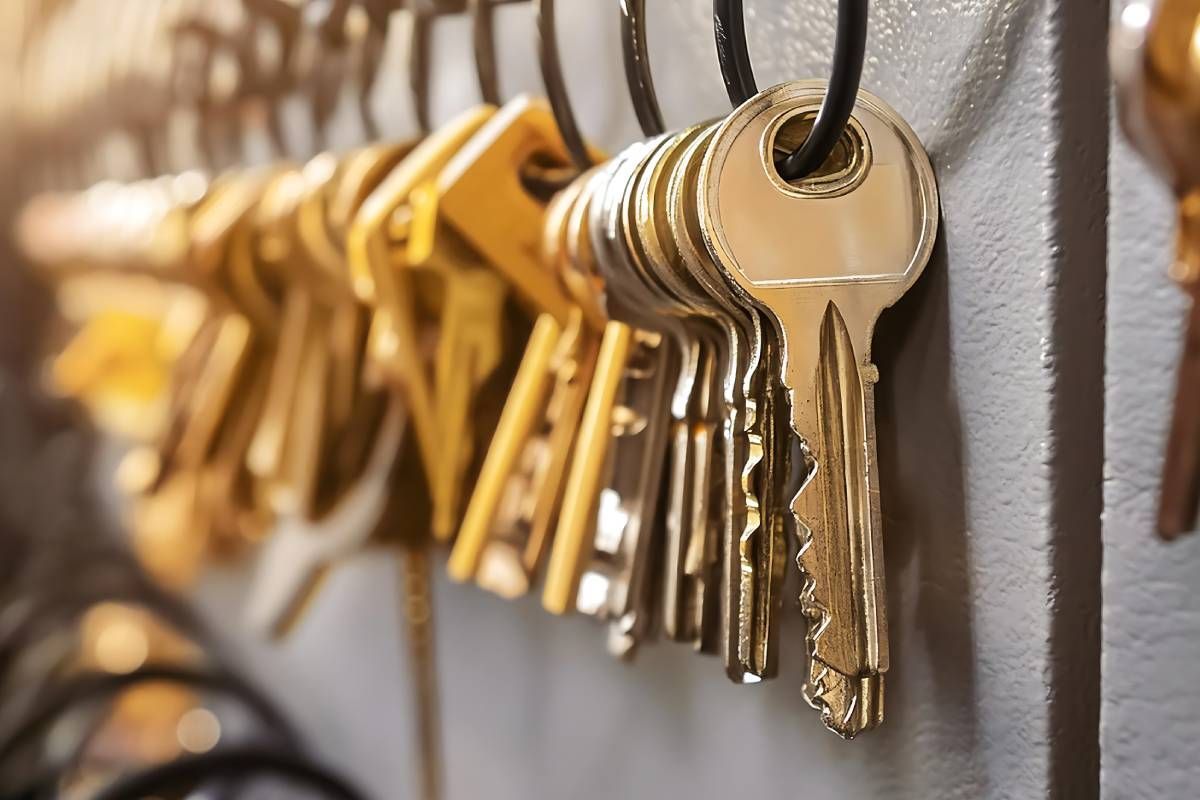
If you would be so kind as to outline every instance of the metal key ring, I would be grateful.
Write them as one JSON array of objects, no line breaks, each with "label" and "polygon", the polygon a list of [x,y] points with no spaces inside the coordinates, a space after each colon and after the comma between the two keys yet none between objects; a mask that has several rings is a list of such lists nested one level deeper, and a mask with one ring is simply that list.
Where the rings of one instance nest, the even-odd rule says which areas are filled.
[{"label": "metal key ring", "polygon": [[[845,129],[856,102],[865,55],[869,0],[839,0],[837,30],[830,83],[812,129],[802,145],[777,163],[780,174],[787,180],[798,180],[817,170],[832,152]],[[757,92],[748,50],[741,0],[714,0],[714,30],[720,66],[730,99],[736,108]]]},{"label": "metal key ring", "polygon": [[560,57],[555,26],[553,0],[536,0],[536,13],[539,42],[539,60],[547,97],[564,143],[576,167],[582,172],[593,166],[593,160],[579,130],[566,87]]},{"label": "metal key ring", "polygon": [[492,8],[494,0],[469,0],[469,8],[472,20],[472,39],[477,78],[482,99],[486,103],[497,106],[502,104],[497,73],[497,65]]},{"label": "metal key ring", "polygon": [[304,757],[257,745],[236,745],[196,755],[186,755],[169,762],[120,778],[94,795],[95,800],[134,800],[148,796],[171,794],[181,789],[191,789],[206,780],[275,777],[309,788],[322,796],[342,800],[361,800],[362,794],[337,774]]},{"label": "metal key ring", "polygon": [[645,137],[657,136],[665,132],[663,118],[654,87],[649,63],[645,22],[645,0],[619,0],[621,15],[621,33],[624,67],[631,100]]}]

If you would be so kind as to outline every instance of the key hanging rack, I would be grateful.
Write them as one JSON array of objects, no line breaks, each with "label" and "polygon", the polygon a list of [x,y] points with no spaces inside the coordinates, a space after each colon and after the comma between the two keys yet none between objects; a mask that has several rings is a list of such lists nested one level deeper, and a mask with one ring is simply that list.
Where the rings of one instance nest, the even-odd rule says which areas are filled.
[{"label": "key hanging rack", "polygon": [[[21,217],[20,240],[76,328],[49,368],[60,387],[135,442],[117,476],[131,503],[135,544],[158,577],[184,587],[210,559],[255,559],[247,618],[264,633],[283,637],[300,622],[329,568],[366,546],[393,545],[400,553],[425,797],[441,793],[429,550],[445,546],[449,576],[507,598],[539,590],[546,611],[597,617],[607,624],[609,651],[627,659],[659,635],[717,658],[732,681],[751,685],[777,676],[786,574],[801,569],[806,699],[829,729],[848,739],[881,724],[888,654],[874,425],[871,341],[877,313],[898,300],[927,263],[939,225],[937,190],[928,159],[911,129],[884,101],[858,89],[866,50],[866,0],[841,0],[832,78],[756,90],[739,2],[713,2],[717,52],[734,110],[725,118],[669,130],[655,95],[643,0],[616,2],[630,99],[645,136],[609,159],[582,137],[562,73],[553,0],[532,0],[546,98],[501,98],[491,0],[244,2],[231,22],[185,2],[149,12],[119,7],[139,48],[102,42],[113,68],[57,75],[50,31],[69,27],[71,9],[92,21],[96,4],[81,0],[57,15],[27,17],[33,36],[22,74],[42,100],[18,114],[18,137],[42,143],[25,185],[54,190],[33,196]],[[443,15],[468,13],[481,104],[435,126],[429,111],[430,30]],[[202,170],[117,185],[99,181],[84,137],[124,130],[136,141],[146,175],[159,174],[177,141],[165,130],[180,117],[190,119]],[[415,138],[381,140],[369,104],[389,30],[406,23]],[[300,154],[281,112],[287,98],[306,99],[315,147],[325,149],[334,107],[352,85],[365,144],[343,153]],[[184,762],[162,773],[178,776],[215,765],[237,773],[245,762],[237,755]],[[237,166],[248,133],[266,134],[269,164]],[[814,268],[793,265],[785,238],[801,237],[822,256]],[[145,93],[154,103],[132,101],[150,75],[171,76]],[[99,107],[109,109],[90,130],[76,123]],[[266,760],[261,768],[297,771],[296,764]]]}]

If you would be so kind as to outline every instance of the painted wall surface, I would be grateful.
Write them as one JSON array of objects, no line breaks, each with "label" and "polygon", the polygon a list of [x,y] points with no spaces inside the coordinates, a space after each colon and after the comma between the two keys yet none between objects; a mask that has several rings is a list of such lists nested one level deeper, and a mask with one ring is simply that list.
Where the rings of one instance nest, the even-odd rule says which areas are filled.
[{"label": "painted wall surface", "polygon": [[1115,134],[1110,171],[1111,204],[1108,303],[1104,557],[1103,662],[1104,688],[1101,721],[1103,797],[1113,799],[1195,797],[1200,790],[1200,765],[1190,744],[1200,740],[1200,695],[1194,681],[1200,670],[1200,535],[1164,544],[1154,534],[1158,484],[1186,308],[1185,297],[1165,274],[1173,250],[1174,206],[1169,191],[1150,175],[1141,159]]},{"label": "painted wall surface", "polygon": [[[802,629],[790,589],[782,676],[765,686],[734,687],[716,663],[664,642],[647,648],[630,667],[604,654],[603,629],[584,618],[551,619],[531,600],[511,604],[462,586],[437,585],[437,623],[450,799],[805,796],[806,800],[1094,797],[1097,792],[1098,604],[1103,313],[1105,114],[1102,41],[1107,10],[1082,0],[876,0],[864,84],[898,108],[924,140],[940,177],[944,211],[944,242],[919,285],[880,322],[875,357],[884,377],[877,390],[892,653],[886,726],[849,744],[824,731],[802,700]],[[385,552],[366,553],[336,572],[294,638],[279,648],[247,647],[251,658],[312,730],[318,748],[380,798],[414,797],[410,708],[396,597],[397,565]],[[616,4],[562,0],[558,13],[567,74],[584,130],[612,149],[637,136],[619,64]],[[728,111],[713,52],[709,3],[650,2],[650,52],[668,124],[678,126]],[[826,75],[833,39],[834,3],[760,0],[746,4],[759,83]],[[464,21],[448,21],[438,27],[434,115],[442,119],[476,99]],[[539,86],[530,11],[517,7],[500,10],[502,88],[509,94]],[[412,130],[399,35],[375,96],[386,132]],[[1135,688],[1157,641],[1135,638],[1146,646],[1123,651],[1125,684]],[[1132,423],[1158,421],[1140,405],[1158,398],[1139,378],[1125,384]],[[1131,708],[1129,737],[1149,732],[1162,717]],[[214,603],[235,613],[239,584],[215,584]],[[1132,349],[1120,363],[1169,361],[1167,354]],[[1140,574],[1141,562],[1112,560],[1108,577],[1127,574]],[[1137,492],[1119,512],[1142,520]],[[1131,612],[1130,636],[1149,614]],[[1141,542],[1146,532],[1126,524],[1128,538]],[[360,132],[349,125],[342,143],[353,144]]]}]

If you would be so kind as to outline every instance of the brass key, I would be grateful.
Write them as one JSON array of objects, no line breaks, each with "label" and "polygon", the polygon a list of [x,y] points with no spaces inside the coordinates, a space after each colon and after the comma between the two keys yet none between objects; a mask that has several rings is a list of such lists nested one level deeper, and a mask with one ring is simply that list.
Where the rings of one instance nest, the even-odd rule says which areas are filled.
[{"label": "brass key", "polygon": [[721,541],[713,550],[721,564],[720,606],[723,628],[707,636],[718,635],[728,677],[738,683],[752,683],[770,675],[775,669],[778,649],[770,645],[779,628],[772,618],[779,600],[778,584],[782,576],[782,559],[776,559],[774,536],[760,536],[763,526],[765,427],[770,415],[766,407],[767,349],[773,334],[758,305],[730,286],[726,276],[707,253],[695,200],[698,191],[700,165],[716,130],[716,125],[687,146],[669,180],[666,213],[684,268],[731,324],[725,329],[732,357],[723,382],[728,410],[718,450],[723,454],[724,512]]},{"label": "brass key", "polygon": [[427,474],[435,474],[439,457],[437,416],[430,376],[419,338],[413,286],[405,284],[406,275],[395,269],[395,255],[404,253],[404,248],[396,249],[392,231],[397,214],[407,210],[407,203],[414,190],[437,175],[465,143],[474,136],[495,111],[485,106],[464,113],[418,145],[363,201],[347,233],[347,254],[353,288],[358,298],[375,306],[370,337],[370,353],[373,363],[382,368],[405,399],[412,416],[412,432],[418,442]]},{"label": "brass key", "polygon": [[1190,0],[1137,1],[1125,7],[1113,32],[1110,54],[1121,121],[1127,137],[1170,185],[1178,200],[1178,223],[1175,256],[1169,274],[1189,296],[1190,303],[1179,364],[1172,417],[1165,449],[1157,524],[1159,536],[1169,540],[1197,529],[1200,506],[1200,283],[1200,146],[1196,143],[1200,122],[1200,69],[1196,62],[1196,35],[1200,33],[1200,5]]},{"label": "brass key", "polygon": [[878,371],[869,358],[872,333],[879,313],[899,299],[920,274],[931,254],[938,225],[938,198],[932,168],[914,133],[895,112],[869,93],[860,93],[856,111],[834,156],[816,175],[791,185],[780,178],[773,163],[775,138],[784,126],[800,124],[817,111],[824,89],[818,82],[796,82],[764,91],[735,111],[716,132],[700,171],[700,217],[711,255],[745,292],[771,309],[782,343],[782,377],[793,398],[793,424],[806,449],[809,477],[794,500],[801,540],[799,562],[805,576],[801,607],[811,621],[808,638],[810,671],[806,694],[829,728],[847,739],[880,723],[883,711],[883,677],[888,667],[887,627],[874,421],[874,386]]},{"label": "brass key", "polygon": [[[751,329],[749,313],[734,304],[732,295],[714,265],[702,266],[703,241],[692,241],[681,216],[694,210],[696,168],[715,127],[700,126],[678,136],[650,158],[634,203],[637,248],[677,308],[662,307],[665,313],[685,312],[710,355],[696,390],[687,468],[691,470],[690,532],[685,551],[674,553],[683,563],[668,561],[664,594],[664,628],[670,636],[672,621],[679,626],[677,638],[689,639],[697,648],[711,652],[720,650],[721,583],[717,568],[724,537],[734,542],[733,525],[743,534],[748,504],[746,491],[759,492],[758,487],[743,483],[752,464],[747,435],[758,429],[744,423],[744,380],[755,373],[747,344],[762,337]],[[726,653],[730,675],[742,683],[773,674],[777,655],[772,646],[783,554],[775,555],[783,536],[760,537],[767,559],[738,560],[737,586],[729,585],[725,600],[738,624],[729,626]],[[737,612],[741,594],[747,596],[748,615]],[[669,591],[672,581],[682,582],[681,590]]]},{"label": "brass key", "polygon": [[[525,351],[448,564],[448,572],[456,581],[474,578],[480,586],[508,599],[527,592],[542,562],[562,497],[562,489],[587,391],[602,325],[589,320],[581,308],[573,308],[563,321],[547,310],[537,317]],[[570,217],[583,190],[583,180],[556,195],[547,209],[543,243],[543,260],[558,272],[547,271],[547,281],[556,276],[569,283],[566,251]],[[577,303],[589,298],[575,296]]]}]

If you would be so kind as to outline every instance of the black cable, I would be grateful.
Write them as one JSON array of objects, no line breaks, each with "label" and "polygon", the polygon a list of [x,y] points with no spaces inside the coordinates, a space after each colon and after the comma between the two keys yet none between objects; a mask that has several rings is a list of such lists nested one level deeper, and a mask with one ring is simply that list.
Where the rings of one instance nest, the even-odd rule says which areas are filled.
[{"label": "black cable", "polygon": [[582,172],[593,165],[593,160],[581,134],[570,100],[561,63],[556,33],[553,0],[535,0],[539,48],[539,63],[548,100],[564,143],[576,167]]},{"label": "black cable", "polygon": [[[818,169],[830,155],[844,131],[856,102],[865,56],[869,0],[839,0],[837,28],[832,73],[828,89],[811,131],[802,145],[777,163],[780,174],[787,180],[798,180]],[[741,0],[714,0],[714,29],[720,67],[732,103],[738,107],[757,92],[749,57]]]},{"label": "black cable", "polygon": [[200,690],[228,695],[242,702],[249,709],[292,750],[300,750],[300,739],[279,710],[264,696],[232,674],[225,672],[212,672],[185,667],[150,665],[126,674],[85,673],[74,676],[40,700],[15,730],[0,738],[0,765],[66,712],[98,700],[106,700],[137,685],[155,682],[166,682]]},{"label": "black cable", "polygon": [[737,107],[757,93],[757,86],[749,56],[747,37],[745,32],[742,0],[714,0],[714,33],[716,41],[718,58],[723,79],[732,106]]},{"label": "black cable", "polygon": [[472,23],[472,39],[477,78],[482,100],[488,104],[499,106],[502,102],[499,87],[494,31],[493,0],[469,0]]},{"label": "black cable", "polygon": [[273,776],[305,785],[327,797],[342,800],[363,800],[364,796],[339,776],[300,757],[260,747],[237,747],[217,750],[200,755],[186,756],[117,781],[96,794],[92,800],[143,800],[148,797],[185,791],[205,781],[216,778],[239,779]]},{"label": "black cable", "polygon": [[631,101],[645,137],[655,137],[665,132],[665,126],[654,86],[649,62],[645,18],[645,0],[619,0],[621,15],[621,34],[624,68]]}]

